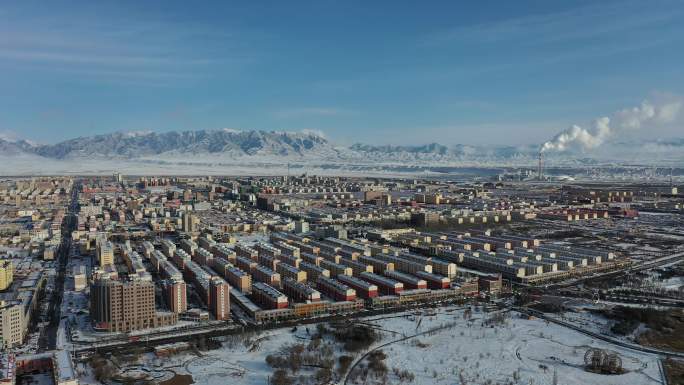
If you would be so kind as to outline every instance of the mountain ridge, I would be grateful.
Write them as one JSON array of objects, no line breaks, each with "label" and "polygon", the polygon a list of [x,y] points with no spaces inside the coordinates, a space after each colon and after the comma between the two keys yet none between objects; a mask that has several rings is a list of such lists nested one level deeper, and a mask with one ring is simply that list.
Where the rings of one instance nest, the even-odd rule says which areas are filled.
[{"label": "mountain ridge", "polygon": [[201,130],[194,131],[173,131],[161,133],[129,133],[121,132],[74,138],[53,144],[40,145],[30,148],[20,147],[27,152],[48,158],[61,159],[80,157],[118,157],[125,158],[157,155],[172,151],[180,153],[212,153],[231,152],[246,155],[254,155],[264,151],[280,155],[301,154],[318,146],[328,145],[328,141],[320,136],[309,133],[293,133],[269,131]]},{"label": "mountain ridge", "polygon": [[[37,144],[24,140],[9,140],[0,138],[0,158],[21,160],[21,165],[49,161],[63,161],[69,163],[100,164],[123,161],[132,162],[142,162],[217,164],[262,162],[277,165],[292,162],[299,162],[303,164],[376,165],[464,166],[493,165],[521,167],[536,165],[540,144],[517,145],[469,145],[461,144],[447,145],[436,142],[412,145],[375,145],[356,143],[349,146],[337,146],[320,134],[309,131],[299,132],[248,130],[218,129],[207,130],[156,132],[119,132],[74,138],[52,144]],[[684,161],[684,138],[674,138],[636,143],[616,142],[591,152],[574,153],[568,152],[549,152],[544,155],[546,165],[566,165],[596,163],[631,162],[674,164]]]}]

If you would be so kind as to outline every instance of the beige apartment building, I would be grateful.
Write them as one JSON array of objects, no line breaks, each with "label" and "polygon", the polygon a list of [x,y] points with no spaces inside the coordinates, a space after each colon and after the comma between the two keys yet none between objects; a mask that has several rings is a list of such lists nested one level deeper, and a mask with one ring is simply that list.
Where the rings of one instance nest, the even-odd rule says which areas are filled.
[{"label": "beige apartment building", "polygon": [[0,291],[5,290],[12,284],[13,280],[13,276],[14,270],[12,262],[9,260],[0,260]]},{"label": "beige apartment building", "polygon": [[22,344],[25,334],[26,328],[24,327],[23,308],[20,301],[0,301],[0,324],[2,341],[0,343],[0,347],[8,348],[17,346]]},{"label": "beige apartment building", "polygon": [[98,242],[97,253],[98,260],[100,267],[104,267],[108,265],[114,265],[114,247],[111,241]]},{"label": "beige apartment building", "polygon": [[91,287],[91,308],[90,312],[95,329],[111,332],[126,332],[143,329],[167,326],[177,323],[177,314],[170,312],[157,312],[155,306],[155,294],[154,283],[150,281],[128,281],[124,282],[110,279],[97,279]]}]

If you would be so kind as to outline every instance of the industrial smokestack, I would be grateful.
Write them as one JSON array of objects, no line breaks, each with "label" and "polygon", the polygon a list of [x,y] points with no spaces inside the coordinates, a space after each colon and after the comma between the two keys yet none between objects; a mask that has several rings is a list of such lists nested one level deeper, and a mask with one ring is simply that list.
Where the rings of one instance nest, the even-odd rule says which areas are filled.
[{"label": "industrial smokestack", "polygon": [[540,151],[538,155],[538,180],[543,180],[543,151]]}]

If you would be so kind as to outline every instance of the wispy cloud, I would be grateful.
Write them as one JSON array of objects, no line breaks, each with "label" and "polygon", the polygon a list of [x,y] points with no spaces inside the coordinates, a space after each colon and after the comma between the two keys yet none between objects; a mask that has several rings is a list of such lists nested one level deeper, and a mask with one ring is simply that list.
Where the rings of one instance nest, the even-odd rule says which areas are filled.
[{"label": "wispy cloud", "polygon": [[76,12],[53,18],[45,15],[6,10],[0,19],[0,58],[3,66],[21,66],[25,70],[85,75],[85,79],[113,82],[141,82],[164,83],[172,81],[205,78],[219,68],[226,72],[236,69],[253,58],[237,37],[225,31],[202,25],[179,25],[161,20],[152,20],[129,14],[101,16],[92,19]]},{"label": "wispy cloud", "polygon": [[621,34],[627,31],[655,26],[659,27],[668,22],[678,23],[681,19],[682,11],[668,7],[653,7],[651,3],[637,2],[625,2],[605,3],[601,2],[560,12],[536,14],[471,25],[464,25],[435,32],[423,37],[421,42],[426,45],[442,45],[454,43],[461,43],[474,45],[507,42],[516,42],[516,45],[532,45],[590,39],[610,35]]},{"label": "wispy cloud", "polygon": [[631,1],[615,2],[603,2],[558,12],[534,14],[467,25],[460,25],[435,31],[419,38],[417,44],[428,51],[452,52],[459,55],[459,59],[444,67],[432,68],[426,73],[426,77],[450,79],[461,77],[487,76],[491,74],[515,71],[537,71],[545,67],[552,68],[559,64],[566,65],[585,65],[593,60],[620,60],[621,56],[658,49],[684,41],[684,26],[680,21],[684,14],[684,8],[667,6],[673,2],[666,0],[647,3]]},{"label": "wispy cloud", "polygon": [[277,118],[282,119],[289,119],[309,117],[316,117],[335,116],[353,114],[355,111],[340,108],[330,107],[298,107],[294,108],[285,108],[274,111],[273,115]]}]

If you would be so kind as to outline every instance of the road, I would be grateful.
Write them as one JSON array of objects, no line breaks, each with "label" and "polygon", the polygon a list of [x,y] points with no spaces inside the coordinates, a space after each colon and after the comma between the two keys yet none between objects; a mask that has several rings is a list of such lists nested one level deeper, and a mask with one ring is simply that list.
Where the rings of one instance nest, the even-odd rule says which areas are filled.
[{"label": "road", "polygon": [[[366,310],[354,313],[316,317],[276,323],[252,325],[242,327],[237,325],[202,325],[178,331],[165,331],[153,332],[139,335],[139,342],[144,343],[147,348],[170,343],[185,341],[194,341],[203,336],[209,338],[240,333],[248,331],[259,331],[297,326],[325,322],[362,318],[376,315],[391,314],[417,309],[441,307],[458,302],[454,300],[438,304],[428,303],[388,308]],[[95,352],[105,353],[117,351],[121,352],[139,347],[139,345],[131,344],[130,337],[125,335],[97,343],[72,341],[75,352],[84,354]]]},{"label": "road", "polygon": [[360,363],[373,352],[383,348],[390,345],[400,342],[425,335],[444,329],[454,326],[447,323],[447,325],[440,326],[435,328],[391,341],[377,346],[369,350],[365,353],[357,358],[350,366],[344,376],[342,383],[347,385],[351,374],[354,370],[356,366]]},{"label": "road", "polygon": [[612,304],[622,304],[627,306],[635,304],[642,305],[655,306],[665,308],[684,308],[684,299],[676,299],[653,296],[633,295],[600,291],[595,292],[587,290],[580,291],[578,290],[567,290],[540,293],[534,293],[540,296],[539,299],[542,302],[551,302],[558,303],[578,300],[583,300],[587,302],[594,301],[599,301]]},{"label": "road", "polygon": [[606,342],[629,349],[645,353],[655,354],[665,358],[684,358],[684,352],[677,352],[654,348],[633,344],[614,338],[602,334],[589,331],[581,327],[568,322],[563,321],[547,315],[545,313],[530,309],[521,307],[512,307],[512,309],[521,313],[537,317],[574,330],[581,333]]},{"label": "road", "polygon": [[52,350],[56,349],[57,335],[60,323],[61,315],[61,305],[63,297],[65,274],[71,246],[71,233],[74,229],[75,221],[75,214],[77,209],[79,184],[75,183],[72,189],[71,201],[67,209],[62,228],[62,239],[57,252],[57,273],[54,290],[51,298],[47,299],[49,303],[48,313],[50,317],[50,321],[45,331],[46,338],[41,340],[39,351]]},{"label": "road", "polygon": [[624,269],[606,272],[584,277],[547,285],[542,287],[551,289],[558,288],[562,288],[571,286],[575,286],[581,283],[597,280],[601,280],[626,274],[628,273],[652,269],[658,267],[672,263],[684,260],[684,252],[678,252],[673,254],[644,262],[643,263],[633,264]]},{"label": "road", "polygon": [[[636,345],[607,336],[589,331],[573,324],[550,317],[541,312],[521,307],[511,307],[511,310],[517,311],[521,313],[534,316],[573,330],[605,342],[628,349],[650,354],[655,354],[664,358],[684,358],[684,353],[676,352]],[[341,382],[346,385],[348,384],[351,374],[357,366],[373,352],[390,345],[424,335],[445,328],[450,327],[450,325],[445,325],[426,331],[397,339],[377,346],[369,350],[355,360],[345,374]]]}]

